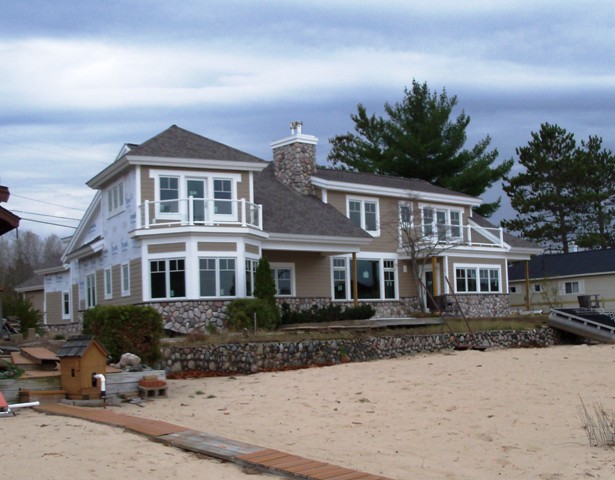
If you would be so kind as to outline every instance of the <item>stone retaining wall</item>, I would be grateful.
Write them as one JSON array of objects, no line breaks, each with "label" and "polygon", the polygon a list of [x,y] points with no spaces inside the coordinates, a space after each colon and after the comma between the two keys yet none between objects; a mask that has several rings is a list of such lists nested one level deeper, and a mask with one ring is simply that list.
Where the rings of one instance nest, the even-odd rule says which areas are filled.
[{"label": "stone retaining wall", "polygon": [[[191,346],[163,346],[163,368],[169,373],[184,371],[196,371],[229,374],[247,374],[270,370],[279,370],[338,364],[348,361],[356,362],[398,357],[404,355],[452,349],[454,345],[449,334],[432,335],[369,337],[353,340],[334,340],[232,344]],[[476,338],[472,340],[463,335],[455,335],[455,342],[460,345],[474,345],[484,347],[515,348],[522,347],[543,347],[566,342],[566,338],[554,329],[547,327],[530,330],[518,331],[494,331],[477,333]]]},{"label": "stone retaining wall", "polygon": [[479,295],[473,294],[457,294],[456,296],[450,295],[441,295],[444,309],[443,315],[461,315],[457,306],[457,301],[466,317],[473,318],[496,317],[505,317],[511,315],[509,300],[509,295],[505,294],[483,294]]}]

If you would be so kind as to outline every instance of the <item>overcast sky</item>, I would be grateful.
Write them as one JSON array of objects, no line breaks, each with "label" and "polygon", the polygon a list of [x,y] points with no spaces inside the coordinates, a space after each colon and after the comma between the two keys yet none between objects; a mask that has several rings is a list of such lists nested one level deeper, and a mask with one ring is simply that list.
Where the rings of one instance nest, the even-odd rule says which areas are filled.
[{"label": "overcast sky", "polygon": [[[331,137],[353,130],[350,115],[361,101],[371,113],[382,114],[384,102],[398,102],[413,79],[458,97],[459,105],[470,117],[467,148],[489,134],[501,161],[515,156],[515,148],[526,144],[544,122],[555,123],[575,134],[578,141],[599,134],[608,148],[615,150],[615,11],[611,1],[429,1],[389,0],[385,2],[314,0],[307,2],[279,1],[200,1],[29,0],[3,3],[0,18],[0,184],[9,186],[12,196],[6,207],[23,217],[61,223],[58,218],[33,216],[33,212],[78,219],[95,193],[84,184],[114,159],[124,143],[141,143],[174,124],[270,161],[270,142],[288,135],[290,121],[303,120],[304,132],[319,137],[319,163],[325,164]],[[70,235],[73,230],[22,220],[21,228],[44,234]],[[514,213],[504,206],[493,219],[510,218]],[[490,201],[503,193],[495,187],[483,197]]]}]

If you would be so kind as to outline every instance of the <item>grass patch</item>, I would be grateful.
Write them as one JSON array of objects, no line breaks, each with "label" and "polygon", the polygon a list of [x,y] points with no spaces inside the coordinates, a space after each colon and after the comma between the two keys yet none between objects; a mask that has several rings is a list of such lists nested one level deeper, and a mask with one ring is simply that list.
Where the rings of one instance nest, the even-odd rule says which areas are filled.
[{"label": "grass patch", "polygon": [[322,341],[331,340],[350,340],[369,337],[448,334],[452,331],[460,334],[472,332],[507,330],[519,331],[537,328],[544,326],[548,317],[546,314],[526,317],[478,318],[468,319],[467,322],[460,318],[446,319],[447,324],[439,325],[431,325],[397,328],[332,330],[294,331],[264,331],[251,332],[246,335],[242,332],[221,332],[216,335],[192,334],[182,338],[173,338],[173,344],[180,345],[209,345],[278,342]]}]

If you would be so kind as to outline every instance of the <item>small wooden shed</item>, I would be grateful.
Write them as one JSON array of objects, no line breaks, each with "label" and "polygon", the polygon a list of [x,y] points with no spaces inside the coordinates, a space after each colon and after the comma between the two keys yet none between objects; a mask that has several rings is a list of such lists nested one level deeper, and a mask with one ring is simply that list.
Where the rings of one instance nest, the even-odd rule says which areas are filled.
[{"label": "small wooden shed", "polygon": [[108,353],[104,346],[93,336],[79,335],[68,339],[56,354],[60,360],[61,382],[62,389],[66,391],[67,398],[76,400],[80,399],[85,400],[99,398],[99,390],[92,380],[93,373],[100,373],[105,374]]}]

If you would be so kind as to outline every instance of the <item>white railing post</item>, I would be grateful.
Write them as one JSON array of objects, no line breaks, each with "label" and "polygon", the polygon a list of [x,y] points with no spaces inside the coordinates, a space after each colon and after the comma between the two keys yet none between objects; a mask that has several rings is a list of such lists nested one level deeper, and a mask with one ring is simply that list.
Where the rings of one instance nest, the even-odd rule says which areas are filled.
[{"label": "white railing post", "polygon": [[243,198],[240,200],[241,210],[241,223],[242,227],[245,227],[246,225],[246,203],[245,198]]},{"label": "white railing post", "polygon": [[192,226],[193,224],[194,226],[194,197],[189,195],[188,200],[188,224]]},{"label": "white railing post", "polygon": [[468,230],[468,245],[472,246],[472,227],[469,225],[467,226]]},{"label": "white railing post", "polygon": [[500,247],[502,247],[504,246],[503,229],[501,226],[499,229]]},{"label": "white railing post", "polygon": [[145,200],[144,205],[144,229],[148,229],[150,225],[150,219],[149,206],[150,204],[149,200]]},{"label": "white railing post", "polygon": [[259,204],[257,207],[258,209],[258,223],[257,227],[261,230],[263,229],[262,216],[262,205]]}]

